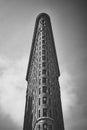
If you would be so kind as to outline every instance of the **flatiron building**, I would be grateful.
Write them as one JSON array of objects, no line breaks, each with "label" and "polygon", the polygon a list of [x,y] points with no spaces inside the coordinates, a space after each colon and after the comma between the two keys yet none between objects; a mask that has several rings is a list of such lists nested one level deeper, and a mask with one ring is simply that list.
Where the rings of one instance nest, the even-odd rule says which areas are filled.
[{"label": "flatiron building", "polygon": [[24,121],[23,130],[64,130],[64,124],[62,111],[61,100],[59,80],[60,73],[57,58],[54,41],[51,24],[49,15],[48,14],[42,13],[38,15],[35,26],[31,49],[29,61],[26,78],[27,84],[26,99],[25,112]]}]

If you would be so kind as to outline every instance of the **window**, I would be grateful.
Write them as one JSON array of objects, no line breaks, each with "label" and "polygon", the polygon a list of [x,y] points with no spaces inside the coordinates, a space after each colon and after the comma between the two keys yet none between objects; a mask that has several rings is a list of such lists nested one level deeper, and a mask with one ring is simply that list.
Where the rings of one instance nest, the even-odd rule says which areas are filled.
[{"label": "window", "polygon": [[49,69],[47,73],[48,73],[48,77],[49,75]]},{"label": "window", "polygon": [[39,77],[41,75],[41,71],[39,71]]},{"label": "window", "polygon": [[45,39],[45,35],[42,35],[42,39]]},{"label": "window", "polygon": [[48,92],[50,95],[50,88],[48,88]]},{"label": "window", "polygon": [[46,62],[42,62],[42,66],[45,67],[46,67]]},{"label": "window", "polygon": [[42,56],[42,60],[45,60],[47,58],[44,56]]},{"label": "window", "polygon": [[43,116],[47,116],[47,108],[43,108]]},{"label": "window", "polygon": [[49,130],[52,130],[52,125],[49,125]]},{"label": "window", "polygon": [[51,99],[49,97],[49,105],[51,105]]},{"label": "window", "polygon": [[41,94],[41,88],[39,88],[39,94]]},{"label": "window", "polygon": [[47,87],[45,86],[43,86],[43,91],[42,89],[43,93],[46,93]]},{"label": "window", "polygon": [[39,99],[39,106],[40,104],[40,97]]},{"label": "window", "polygon": [[41,79],[39,79],[39,86],[41,83]]},{"label": "window", "polygon": [[[41,46],[41,41],[39,43]],[[41,40],[41,37],[40,38]]]},{"label": "window", "polygon": [[41,55],[41,50],[39,53],[40,57]]},{"label": "window", "polygon": [[47,130],[47,123],[46,123],[44,124],[43,125],[43,130]]},{"label": "window", "polygon": [[43,72],[41,73],[46,75],[46,70],[44,68],[42,71]]},{"label": "window", "polygon": [[[39,37],[39,40],[41,40],[41,37]],[[41,43],[40,41],[39,44]]]},{"label": "window", "polygon": [[39,111],[39,118],[40,116],[40,109]]},{"label": "window", "polygon": [[51,109],[49,112],[50,118],[52,116]]},{"label": "window", "polygon": [[45,49],[45,45],[43,43],[42,48]]},{"label": "window", "polygon": [[46,77],[43,77],[42,79],[42,83],[46,83]]},{"label": "window", "polygon": [[40,125],[38,125],[38,130],[40,130]]},{"label": "window", "polygon": [[41,68],[41,64],[39,64],[39,70]]},{"label": "window", "polygon": [[43,45],[45,42],[45,40],[42,40]]},{"label": "window", "polygon": [[41,50],[41,46],[39,46],[39,50]]},{"label": "window", "polygon": [[39,57],[39,61],[41,61],[41,57]]},{"label": "window", "polygon": [[43,104],[46,104],[47,102],[47,97],[43,97]]},{"label": "window", "polygon": [[42,50],[42,54],[45,54],[45,50]]},{"label": "window", "polygon": [[42,18],[41,24],[44,25],[44,20]]}]

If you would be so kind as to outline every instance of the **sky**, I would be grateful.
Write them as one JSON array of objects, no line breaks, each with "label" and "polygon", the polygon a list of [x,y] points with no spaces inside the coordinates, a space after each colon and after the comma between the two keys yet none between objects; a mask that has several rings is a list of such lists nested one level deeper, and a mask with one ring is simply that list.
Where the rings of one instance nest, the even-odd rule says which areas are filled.
[{"label": "sky", "polygon": [[32,41],[35,23],[36,18],[38,14],[44,12],[49,14],[51,21],[54,37],[57,55],[59,64],[60,72],[60,78],[59,78],[61,90],[61,96],[63,113],[65,130],[87,130],[87,72],[87,26],[86,28],[87,21],[87,17],[86,0],[29,0],[0,0],[0,130],[22,130],[24,117],[25,103],[26,91],[27,83],[25,79],[27,70],[28,62]]}]

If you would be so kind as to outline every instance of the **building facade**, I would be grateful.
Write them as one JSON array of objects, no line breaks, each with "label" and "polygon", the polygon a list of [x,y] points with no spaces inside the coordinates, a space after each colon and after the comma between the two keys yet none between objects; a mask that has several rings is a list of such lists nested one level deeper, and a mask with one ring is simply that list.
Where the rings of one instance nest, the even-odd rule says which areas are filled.
[{"label": "building facade", "polygon": [[50,18],[47,14],[43,13],[42,13],[37,17],[35,26],[34,33],[31,50],[30,56],[27,73],[26,78],[27,82],[26,101],[25,111],[24,122],[23,130],[64,130],[64,125],[62,112],[61,101],[60,88],[58,79],[60,75],[60,73],[57,58],[54,42],[51,25]]}]

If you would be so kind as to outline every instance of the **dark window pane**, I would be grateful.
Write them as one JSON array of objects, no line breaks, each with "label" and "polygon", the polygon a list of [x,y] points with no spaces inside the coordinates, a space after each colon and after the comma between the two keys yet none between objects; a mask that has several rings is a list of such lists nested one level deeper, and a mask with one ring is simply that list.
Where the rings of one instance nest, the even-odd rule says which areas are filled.
[{"label": "dark window pane", "polygon": [[41,94],[41,88],[39,88],[39,94]]},{"label": "dark window pane", "polygon": [[46,78],[44,76],[42,79],[42,83],[46,83]]},{"label": "dark window pane", "polygon": [[49,125],[49,130],[52,130],[52,125]]},{"label": "dark window pane", "polygon": [[39,77],[41,75],[41,71],[39,71]]},{"label": "dark window pane", "polygon": [[39,57],[39,61],[41,61],[41,57]]},{"label": "dark window pane", "polygon": [[39,79],[39,86],[41,83],[41,79]]},{"label": "dark window pane", "polygon": [[44,56],[42,56],[42,60],[45,60],[47,58]]},{"label": "dark window pane", "polygon": [[40,97],[39,99],[39,106],[40,104]]},{"label": "dark window pane", "polygon": [[49,77],[49,69],[47,72],[47,73]]},{"label": "dark window pane", "polygon": [[49,105],[51,105],[51,99],[49,97]]},{"label": "dark window pane", "polygon": [[46,70],[44,68],[42,71],[42,74],[46,74]]},{"label": "dark window pane", "polygon": [[48,88],[48,92],[50,95],[50,88]]},{"label": "dark window pane", "polygon": [[45,35],[42,35],[42,39],[45,39]]},{"label": "dark window pane", "polygon": [[42,66],[45,67],[46,67],[46,62],[42,62]]},{"label": "dark window pane", "polygon": [[43,116],[47,116],[47,109],[45,108],[43,108]]},{"label": "dark window pane", "polygon": [[41,64],[39,64],[39,70],[41,68]]},{"label": "dark window pane", "polygon": [[42,47],[44,50],[46,46],[43,44]]},{"label": "dark window pane", "polygon": [[49,112],[50,118],[52,116],[51,109]]},{"label": "dark window pane", "polygon": [[39,118],[40,116],[40,109],[39,111]]},{"label": "dark window pane", "polygon": [[38,130],[40,130],[40,125],[38,125]]},{"label": "dark window pane", "polygon": [[42,40],[43,45],[45,42],[45,40]]},{"label": "dark window pane", "polygon": [[45,54],[45,50],[42,50],[42,54]]},{"label": "dark window pane", "polygon": [[43,125],[43,130],[47,130],[47,123],[46,123],[44,124]]},{"label": "dark window pane", "polygon": [[43,104],[46,104],[47,102],[47,97],[43,97]]},{"label": "dark window pane", "polygon": [[47,87],[45,86],[43,86],[43,92],[46,93]]},{"label": "dark window pane", "polygon": [[41,50],[39,53],[40,57],[41,55]]}]

